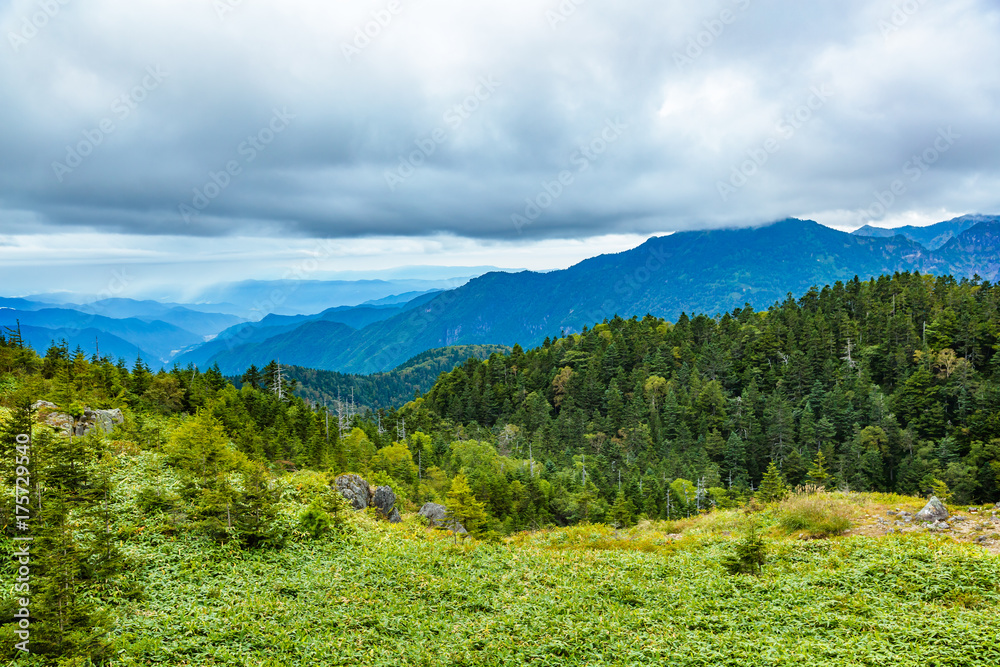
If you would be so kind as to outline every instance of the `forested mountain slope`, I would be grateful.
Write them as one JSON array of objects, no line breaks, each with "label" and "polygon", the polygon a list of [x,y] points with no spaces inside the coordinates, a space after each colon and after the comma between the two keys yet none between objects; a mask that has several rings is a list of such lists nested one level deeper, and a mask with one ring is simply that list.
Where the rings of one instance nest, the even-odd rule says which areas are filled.
[{"label": "forested mountain slope", "polygon": [[[308,351],[308,336],[294,330],[286,335],[308,355],[297,357],[298,365],[367,374],[389,369],[426,350],[452,345],[496,344],[532,346],[563,332],[577,332],[606,318],[652,315],[674,321],[683,313],[727,313],[748,303],[755,308],[765,308],[789,293],[800,294],[814,286],[913,270],[939,274],[996,279],[1000,246],[996,233],[999,222],[984,219],[934,253],[902,235],[876,238],[846,234],[809,221],[787,220],[760,228],[686,232],[655,238],[627,252],[596,257],[557,272],[488,273],[457,289],[441,293],[427,303],[343,336],[324,335],[324,345]],[[248,360],[259,364],[277,356],[267,344],[245,351],[237,349],[211,357],[227,373],[238,373]]]},{"label": "forested mountain slope", "polygon": [[540,349],[468,363],[443,377],[425,397],[406,406],[402,412],[415,427],[431,432],[472,424],[499,436],[504,448],[525,457],[527,450],[570,489],[582,489],[583,474],[609,502],[620,479],[630,498],[652,516],[665,510],[666,479],[704,480],[705,487],[748,488],[757,486],[772,460],[790,484],[803,484],[821,452],[828,468],[827,486],[924,494],[941,481],[961,500],[1000,500],[1000,357],[997,353],[1000,289],[991,284],[905,273],[869,281],[853,280],[787,299],[763,312],[744,307],[717,318],[701,315],[669,324],[657,318],[612,319],[580,334],[547,341]]}]

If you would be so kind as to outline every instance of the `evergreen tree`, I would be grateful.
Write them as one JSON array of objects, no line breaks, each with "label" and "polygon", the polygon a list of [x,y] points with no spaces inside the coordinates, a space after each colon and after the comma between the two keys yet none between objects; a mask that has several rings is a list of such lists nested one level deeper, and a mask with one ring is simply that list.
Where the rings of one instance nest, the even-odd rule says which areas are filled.
[{"label": "evergreen tree", "polygon": [[756,498],[762,502],[768,503],[782,500],[787,495],[788,490],[780,471],[772,459],[761,482],[756,494]]},{"label": "evergreen tree", "polygon": [[[482,526],[487,520],[484,503],[477,500],[464,474],[459,473],[452,481],[451,488],[448,493],[447,507],[449,520],[462,525],[469,533],[474,535],[479,533]],[[457,544],[458,530],[453,522],[452,526]]]},{"label": "evergreen tree", "polygon": [[818,450],[806,475],[806,479],[809,484],[819,487],[825,487],[830,479],[830,475],[827,469],[825,456],[822,450]]},{"label": "evergreen tree", "polygon": [[634,525],[635,521],[635,508],[631,500],[628,499],[623,491],[619,491],[615,501],[609,512],[609,517],[613,526],[617,529],[625,528]]}]

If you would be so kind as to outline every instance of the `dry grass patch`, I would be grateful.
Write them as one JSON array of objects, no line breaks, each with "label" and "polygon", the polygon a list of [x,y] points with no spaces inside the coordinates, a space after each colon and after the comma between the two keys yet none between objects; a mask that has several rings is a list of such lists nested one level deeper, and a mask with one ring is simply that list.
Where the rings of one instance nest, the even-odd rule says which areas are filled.
[{"label": "dry grass patch", "polygon": [[796,494],[782,501],[777,507],[778,523],[782,528],[790,533],[797,532],[804,532],[813,537],[825,537],[843,534],[851,527],[852,508],[849,502],[839,494],[813,493],[809,494]]}]

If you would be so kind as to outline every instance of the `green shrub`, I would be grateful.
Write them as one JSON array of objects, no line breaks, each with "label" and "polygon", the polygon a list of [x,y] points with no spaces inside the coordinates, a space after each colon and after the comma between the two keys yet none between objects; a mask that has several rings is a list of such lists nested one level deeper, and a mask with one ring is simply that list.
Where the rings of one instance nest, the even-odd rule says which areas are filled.
[{"label": "green shrub", "polygon": [[300,526],[301,530],[309,535],[314,539],[318,539],[331,530],[332,523],[330,514],[323,509],[317,502],[313,502],[300,516]]},{"label": "green shrub", "polygon": [[137,496],[137,504],[145,513],[170,510],[180,499],[177,494],[150,486],[142,489]]}]

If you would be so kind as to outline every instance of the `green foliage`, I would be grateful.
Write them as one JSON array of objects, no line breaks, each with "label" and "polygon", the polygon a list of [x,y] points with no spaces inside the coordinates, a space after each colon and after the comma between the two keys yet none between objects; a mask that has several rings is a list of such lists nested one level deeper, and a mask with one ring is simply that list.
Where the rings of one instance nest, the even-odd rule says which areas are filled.
[{"label": "green foliage", "polygon": [[209,413],[200,412],[177,428],[164,446],[164,450],[170,458],[171,463],[203,480],[209,480],[219,475],[245,468],[248,464],[245,456],[231,447],[229,438],[222,424]]},{"label": "green foliage", "polygon": [[300,516],[300,529],[314,539],[318,539],[332,530],[333,526],[333,522],[329,513],[323,509],[319,502],[313,502]]},{"label": "green foliage", "polygon": [[762,567],[766,563],[768,549],[757,524],[751,523],[742,538],[734,544],[734,551],[722,558],[722,566],[731,574],[760,574]]},{"label": "green foliage", "polygon": [[620,491],[617,496],[615,502],[612,506],[609,512],[609,519],[612,525],[616,528],[626,528],[635,524],[635,509],[631,501]]},{"label": "green foliage", "polygon": [[453,480],[448,495],[447,505],[449,518],[461,524],[471,534],[475,535],[479,533],[487,518],[484,504],[476,499],[466,477],[460,473]]},{"label": "green foliage", "polygon": [[769,503],[782,500],[788,493],[788,489],[776,464],[771,460],[755,496],[761,503]]},{"label": "green foliage", "polygon": [[831,477],[827,469],[825,456],[822,450],[819,450],[816,455],[806,475],[807,482],[817,487],[825,487],[829,482]]}]

